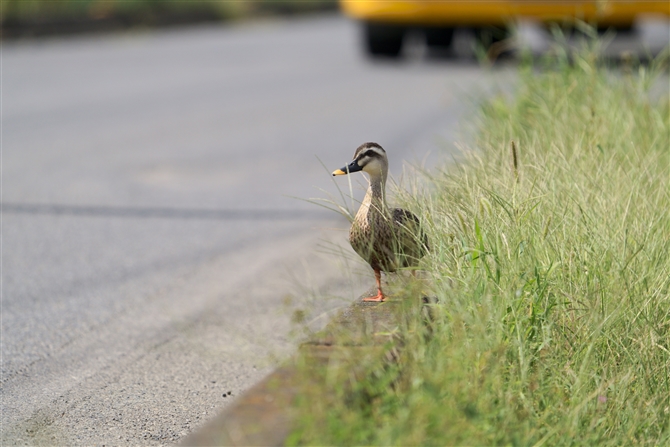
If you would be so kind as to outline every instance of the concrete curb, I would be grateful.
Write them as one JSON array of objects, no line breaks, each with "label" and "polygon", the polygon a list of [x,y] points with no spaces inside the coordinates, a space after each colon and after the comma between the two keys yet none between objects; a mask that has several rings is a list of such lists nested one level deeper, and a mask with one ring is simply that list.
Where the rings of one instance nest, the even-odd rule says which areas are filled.
[{"label": "concrete curb", "polygon": [[349,362],[358,355],[375,356],[386,361],[391,361],[396,357],[395,348],[390,342],[397,323],[396,302],[376,303],[357,302],[340,313],[328,326],[309,341],[300,346],[299,351],[295,356],[241,396],[229,407],[200,429],[186,437],[179,445],[184,446],[281,446],[292,431],[294,418],[293,407],[299,391],[300,365],[324,365],[332,361]]}]

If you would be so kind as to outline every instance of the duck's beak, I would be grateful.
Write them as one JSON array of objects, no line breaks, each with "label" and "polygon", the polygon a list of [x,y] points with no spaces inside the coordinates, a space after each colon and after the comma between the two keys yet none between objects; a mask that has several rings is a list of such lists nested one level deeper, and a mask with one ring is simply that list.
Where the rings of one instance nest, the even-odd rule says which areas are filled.
[{"label": "duck's beak", "polygon": [[332,175],[334,176],[341,175],[346,175],[350,173],[362,171],[362,167],[358,165],[357,160],[354,160],[348,165],[334,171],[333,171]]}]

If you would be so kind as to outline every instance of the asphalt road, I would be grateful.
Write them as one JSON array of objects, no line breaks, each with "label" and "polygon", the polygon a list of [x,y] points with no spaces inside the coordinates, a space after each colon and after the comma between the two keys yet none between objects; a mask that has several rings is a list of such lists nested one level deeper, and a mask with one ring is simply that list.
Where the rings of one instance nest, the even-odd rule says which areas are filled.
[{"label": "asphalt road", "polygon": [[[336,16],[312,20],[266,22],[226,28],[215,27],[4,44],[2,56],[3,213],[2,218],[2,444],[162,444],[175,442],[264,375],[276,360],[296,345],[289,316],[295,308],[305,309],[318,326],[320,312],[348,303],[361,294],[374,280],[347,248],[345,219],[299,199],[337,194],[329,172],[349,161],[359,143],[376,140],[388,149],[394,174],[399,178],[404,161],[416,161],[456,139],[454,131],[486,84],[474,63],[369,63],[359,55],[355,25]],[[345,248],[341,256],[331,240]]]},{"label": "asphalt road", "polygon": [[338,17],[268,22],[224,28],[215,27],[3,44],[2,58],[2,445],[155,445],[176,442],[268,372],[275,360],[289,353],[302,332],[289,321],[294,309],[304,309],[315,327],[327,318],[327,311],[352,301],[371,285],[372,277],[346,244],[346,220],[300,199],[338,194],[329,172],[349,161],[357,145],[376,140],[388,150],[393,175],[400,180],[404,162],[423,162],[428,168],[454,152],[453,143],[472,117],[473,103],[489,92],[494,80],[505,86],[514,78],[504,67],[485,74],[471,60],[427,61],[411,57],[404,63],[370,63],[359,55],[356,26]]}]

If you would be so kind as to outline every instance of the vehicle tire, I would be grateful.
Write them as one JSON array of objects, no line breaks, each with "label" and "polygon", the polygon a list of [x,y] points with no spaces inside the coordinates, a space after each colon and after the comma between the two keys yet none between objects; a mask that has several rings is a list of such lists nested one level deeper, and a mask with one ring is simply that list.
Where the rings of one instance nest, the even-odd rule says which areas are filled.
[{"label": "vehicle tire", "polygon": [[474,31],[476,40],[480,44],[485,48],[489,48],[493,45],[501,42],[510,37],[511,33],[507,28],[501,27],[497,27],[489,26],[491,27],[476,28]]},{"label": "vehicle tire", "polygon": [[511,37],[511,31],[505,27],[498,27],[490,26],[488,27],[478,28],[474,29],[476,44],[478,46],[487,52],[487,58],[494,60],[500,57],[504,57],[510,55],[510,50],[505,41]]},{"label": "vehicle tire", "polygon": [[453,40],[454,32],[454,28],[450,27],[426,27],[424,29],[426,44],[429,49],[444,50],[450,48]]},{"label": "vehicle tire", "polygon": [[596,29],[599,35],[603,35],[610,32],[614,32],[618,35],[630,35],[635,34],[636,31],[632,22],[629,24],[621,24],[605,26],[600,26]]},{"label": "vehicle tire", "polygon": [[396,58],[400,56],[404,37],[406,31],[405,27],[394,25],[371,22],[364,22],[363,29],[363,34],[366,53],[373,57],[387,57]]}]

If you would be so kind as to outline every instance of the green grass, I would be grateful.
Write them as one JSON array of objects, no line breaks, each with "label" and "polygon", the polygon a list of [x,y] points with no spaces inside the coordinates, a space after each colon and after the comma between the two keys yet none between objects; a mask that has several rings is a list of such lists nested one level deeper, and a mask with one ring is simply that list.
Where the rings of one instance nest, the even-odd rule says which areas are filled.
[{"label": "green grass", "polygon": [[3,22],[22,23],[45,22],[57,20],[70,20],[120,18],[139,24],[151,24],[159,21],[161,16],[197,15],[214,19],[227,20],[263,15],[280,14],[292,14],[336,8],[336,0],[3,0],[0,10],[0,18]]},{"label": "green grass", "polygon": [[[342,364],[305,370],[310,377],[301,393],[299,426],[289,440],[291,444],[322,445],[638,445],[651,446],[670,445],[670,103],[667,90],[650,94],[658,61],[648,66],[628,65],[617,71],[604,68],[590,52],[575,55],[572,63],[558,57],[545,70],[522,65],[518,89],[513,98],[495,97],[484,106],[476,149],[462,162],[430,173],[427,190],[402,197],[427,225],[433,250],[423,264],[431,294],[438,296],[429,320],[418,304],[417,285],[397,277],[391,286],[402,305],[399,317],[400,356],[395,364],[367,361],[364,374],[352,375]],[[667,72],[660,71],[666,85]]]}]

